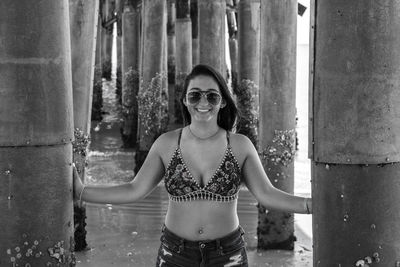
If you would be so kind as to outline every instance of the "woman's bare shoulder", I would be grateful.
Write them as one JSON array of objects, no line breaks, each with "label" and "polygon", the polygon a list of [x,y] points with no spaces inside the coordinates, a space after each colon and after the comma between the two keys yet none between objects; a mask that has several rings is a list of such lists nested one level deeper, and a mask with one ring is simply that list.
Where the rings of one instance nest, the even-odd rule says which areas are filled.
[{"label": "woman's bare shoulder", "polygon": [[175,129],[162,134],[157,139],[154,143],[153,146],[155,146],[155,148],[159,153],[162,156],[170,155],[171,151],[175,150],[178,145],[178,141],[180,130],[181,129]]},{"label": "woman's bare shoulder", "polygon": [[253,144],[248,137],[242,134],[236,133],[231,133],[233,132],[230,133],[231,139],[230,137],[232,150],[236,157],[239,163],[242,164],[243,162],[250,153],[254,150],[254,146]]},{"label": "woman's bare shoulder", "polygon": [[248,137],[244,135],[243,134],[230,132],[230,134],[232,142],[233,145],[241,147],[241,148],[245,148],[249,146],[250,144],[253,145]]}]

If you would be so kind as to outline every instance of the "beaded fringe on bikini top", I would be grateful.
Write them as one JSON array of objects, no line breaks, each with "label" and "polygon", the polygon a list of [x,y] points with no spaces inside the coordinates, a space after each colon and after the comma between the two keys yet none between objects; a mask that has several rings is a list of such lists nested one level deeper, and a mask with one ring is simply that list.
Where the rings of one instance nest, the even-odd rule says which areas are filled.
[{"label": "beaded fringe on bikini top", "polygon": [[168,191],[170,200],[180,202],[184,201],[203,200],[226,202],[232,201],[238,198],[238,193],[240,189],[241,179],[241,171],[238,163],[231,149],[229,142],[229,134],[228,137],[228,145],[223,158],[219,166],[213,175],[204,187],[200,186],[196,179],[194,179],[184,161],[182,155],[179,145],[175,151],[167,167],[164,177],[165,186],[167,191]]}]

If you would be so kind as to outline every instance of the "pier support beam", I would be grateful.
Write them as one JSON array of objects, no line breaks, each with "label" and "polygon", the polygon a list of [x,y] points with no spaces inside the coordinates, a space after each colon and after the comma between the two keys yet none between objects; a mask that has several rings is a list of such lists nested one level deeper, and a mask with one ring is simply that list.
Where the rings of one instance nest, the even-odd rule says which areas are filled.
[{"label": "pier support beam", "polygon": [[116,2],[116,6],[115,10],[116,14],[116,48],[117,56],[116,77],[116,94],[117,100],[119,104],[122,104],[122,72],[121,74],[122,68],[122,14],[125,0],[115,0]]},{"label": "pier support beam", "polygon": [[400,173],[400,52],[398,48],[400,41],[400,1],[384,1],[362,0],[350,1],[340,0],[338,1],[313,1],[311,13],[312,18],[311,51],[312,60],[310,82],[312,105],[310,114],[312,123],[310,134],[310,154],[312,161],[313,220],[314,266],[357,266],[362,266],[370,260],[369,266],[400,266],[399,240],[400,236],[400,185],[399,181]]},{"label": "pier support beam", "polygon": [[101,61],[102,53],[102,42],[101,40],[102,36],[101,13],[100,6],[101,0],[99,0],[99,10],[97,16],[96,14],[98,20],[97,25],[96,43],[95,54],[95,63],[94,67],[93,86],[92,107],[91,116],[91,120],[98,121],[102,121],[102,108],[103,104],[102,89],[102,59]]},{"label": "pier support beam", "polygon": [[235,5],[233,0],[226,0],[226,4],[229,5],[229,10],[227,7],[226,13],[228,29],[229,38],[228,40],[230,60],[230,67],[231,85],[233,92],[236,92],[238,83],[238,44],[237,35],[238,29],[236,19],[236,12],[232,9],[238,7]]},{"label": "pier support beam", "polygon": [[102,77],[108,79],[106,80],[111,80],[112,66],[112,53],[113,41],[114,23],[116,19],[114,15],[115,5],[115,0],[103,0],[102,11],[102,27],[103,25],[102,36]]},{"label": "pier support beam", "polygon": [[139,89],[139,64],[140,42],[140,10],[137,5],[139,1],[136,0],[131,2],[132,4],[125,5],[122,20],[122,28],[123,32],[122,43],[122,71],[123,75],[122,86],[122,107],[123,123],[121,133],[124,147],[136,147],[137,143],[138,119],[138,103],[137,96]]},{"label": "pier support beam", "polygon": [[73,251],[73,232],[72,163],[73,120],[70,33],[68,1],[43,0],[38,4],[28,0],[15,1],[11,0],[2,0],[0,4],[0,74],[0,229],[0,266],[45,266],[49,263],[53,266],[74,266],[75,262]]},{"label": "pier support beam", "polygon": [[200,51],[199,50],[199,21],[198,4],[198,0],[190,0],[190,14],[192,26],[192,65],[194,66],[198,64],[199,64]]},{"label": "pier support beam", "polygon": [[[88,151],[90,130],[92,101],[94,68],[96,41],[98,14],[98,0],[69,0],[70,21],[70,25],[72,65],[72,76],[75,140],[73,143],[73,160],[77,168],[78,173],[84,178],[85,169],[87,165],[87,161],[86,157]],[[83,250],[87,247],[85,226],[86,210],[84,205],[78,205],[81,203],[74,203],[74,222],[75,250],[79,251]]]},{"label": "pier support beam", "polygon": [[176,34],[175,30],[176,16],[176,0],[167,0],[167,60],[167,71],[168,75],[167,79],[168,87],[168,100],[169,114],[170,118],[175,117],[175,95],[176,83],[175,79],[176,73]]},{"label": "pier support beam", "polygon": [[[261,2],[261,40],[260,91],[260,151],[266,173],[274,186],[289,193],[294,193],[294,168],[295,140],[295,97],[296,75],[296,41],[297,19],[297,0],[270,0]],[[258,239],[258,249],[281,249],[292,250],[294,246],[294,218],[292,213],[277,211],[266,211],[263,207],[259,207],[259,222],[257,231]]]},{"label": "pier support beam", "polygon": [[248,136],[258,150],[258,134],[259,100],[259,90],[260,42],[260,0],[241,0],[238,4],[238,84],[236,92],[237,98],[238,108],[244,116],[238,121],[237,132]]},{"label": "pier support beam", "polygon": [[167,0],[167,44],[168,50],[167,54],[168,60],[167,58],[168,68],[168,84],[175,84],[175,68],[176,46],[176,34],[175,30],[176,14],[176,0]]},{"label": "pier support beam", "polygon": [[176,49],[180,52],[176,54],[176,58],[175,93],[175,99],[174,103],[175,109],[175,118],[177,123],[182,124],[183,122],[182,112],[180,102],[180,98],[183,91],[183,87],[185,79],[190,72],[192,68],[192,25],[190,17],[190,0],[177,0],[176,4],[177,14],[177,18],[175,23],[176,43]]},{"label": "pier support beam", "polygon": [[141,64],[140,69],[141,78],[138,98],[139,100],[139,148],[135,156],[136,162],[135,173],[139,170],[151,146],[155,140],[161,133],[165,131],[168,120],[168,102],[167,75],[167,36],[166,31],[167,15],[167,8],[166,1],[152,0],[147,0],[142,2],[142,27],[141,50]]},{"label": "pier support beam", "polygon": [[198,0],[197,5],[198,3],[199,21],[199,35],[200,39],[199,46],[199,52],[200,54],[199,63],[209,65],[220,71],[225,78],[226,76],[225,37],[225,24],[226,4],[226,0],[216,0],[212,1],[204,0]]}]

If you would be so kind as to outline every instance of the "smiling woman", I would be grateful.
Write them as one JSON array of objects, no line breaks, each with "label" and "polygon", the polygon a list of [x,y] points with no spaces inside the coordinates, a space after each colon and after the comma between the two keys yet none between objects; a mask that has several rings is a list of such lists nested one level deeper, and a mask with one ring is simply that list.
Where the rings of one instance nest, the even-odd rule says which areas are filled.
[{"label": "smiling woman", "polygon": [[[210,92],[215,92],[220,94],[222,98],[221,109],[218,114],[217,122],[220,127],[226,130],[231,131],[236,121],[237,112],[237,108],[226,83],[222,75],[214,69],[206,65],[196,65],[191,72],[185,81],[184,88],[181,97],[182,110],[185,124],[191,124],[191,115],[189,111],[190,105],[188,98],[186,102],[187,94],[194,90],[195,91],[207,90]],[[199,84],[204,88],[200,89]],[[202,84],[203,81],[206,84]]]},{"label": "smiling woman", "polygon": [[232,266],[248,266],[247,255],[242,230],[237,213],[237,200],[241,186],[245,185],[260,203],[267,208],[299,213],[312,213],[311,199],[299,197],[288,194],[273,187],[264,170],[255,147],[246,136],[231,132],[236,121],[237,109],[222,75],[208,65],[197,65],[186,79],[181,100],[182,108],[184,112],[185,127],[165,133],[155,141],[142,167],[132,182],[115,186],[83,186],[75,171],[75,195],[85,201],[114,204],[127,203],[137,201],[147,196],[163,178],[169,197],[168,207],[162,232],[161,243],[157,260],[157,266],[172,264],[183,266]]}]

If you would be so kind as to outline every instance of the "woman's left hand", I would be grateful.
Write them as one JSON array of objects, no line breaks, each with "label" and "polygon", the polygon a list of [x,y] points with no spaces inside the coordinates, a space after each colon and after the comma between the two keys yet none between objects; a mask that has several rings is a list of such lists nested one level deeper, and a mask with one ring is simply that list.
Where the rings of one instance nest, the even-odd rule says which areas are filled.
[{"label": "woman's left hand", "polygon": [[74,196],[74,200],[79,200],[79,198],[84,186],[82,181],[79,175],[76,167],[74,163],[73,166],[73,186]]},{"label": "woman's left hand", "polygon": [[312,214],[313,213],[312,206],[312,198],[306,198],[306,209],[308,214]]}]

